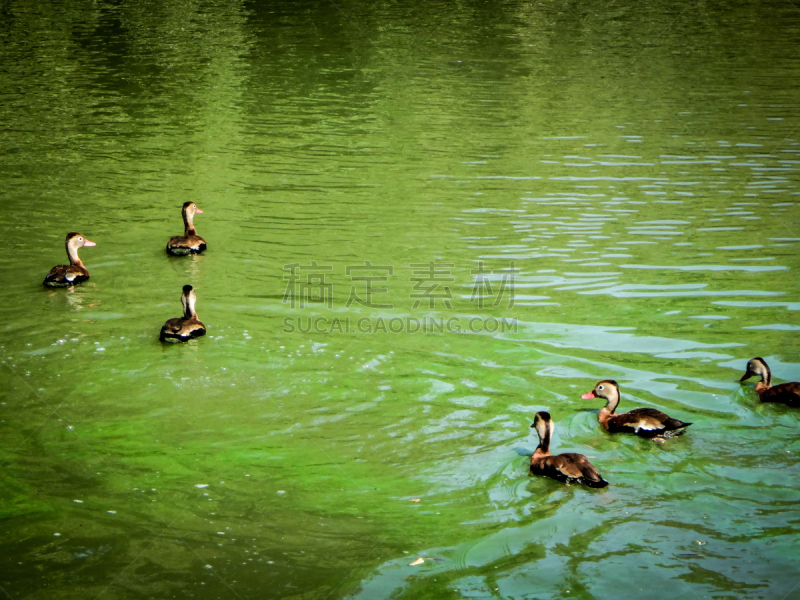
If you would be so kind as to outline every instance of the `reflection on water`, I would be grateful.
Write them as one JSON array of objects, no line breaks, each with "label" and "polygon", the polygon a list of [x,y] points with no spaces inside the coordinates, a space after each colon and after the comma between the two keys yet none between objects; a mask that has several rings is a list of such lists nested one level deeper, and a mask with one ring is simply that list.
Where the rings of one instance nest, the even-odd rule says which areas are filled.
[{"label": "reflection on water", "polygon": [[[676,11],[668,4],[416,3],[97,3],[11,1],[0,6],[3,61],[0,109],[5,263],[0,407],[1,587],[11,597],[45,597],[54,588],[79,597],[313,598],[604,597],[614,588],[631,597],[650,597],[654,585],[676,596],[788,597],[795,587],[797,413],[783,406],[761,405],[751,385],[737,383],[748,357],[764,356],[779,381],[800,379],[796,338],[800,145],[794,47],[800,16],[791,4],[694,6]],[[602,377],[620,380],[623,410],[650,405],[694,424],[687,435],[662,445],[600,430],[595,402],[580,399]],[[602,491],[527,476],[533,415],[546,408],[557,423],[554,447],[587,454],[612,484]],[[41,278],[63,253],[63,235],[80,229],[99,243],[87,264],[93,280],[72,290],[41,290]],[[157,334],[190,282],[209,335],[191,344],[162,348]],[[186,199],[202,205],[205,254],[176,260],[163,254]],[[484,324],[508,319],[514,328],[382,330],[375,325],[412,319]],[[372,329],[287,330],[286,320],[368,319]]]}]

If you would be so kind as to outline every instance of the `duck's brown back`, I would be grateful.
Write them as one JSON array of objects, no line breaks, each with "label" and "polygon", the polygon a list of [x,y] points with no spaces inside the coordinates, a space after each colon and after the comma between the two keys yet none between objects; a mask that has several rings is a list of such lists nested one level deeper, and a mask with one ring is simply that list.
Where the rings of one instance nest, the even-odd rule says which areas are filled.
[{"label": "duck's brown back", "polygon": [[78,284],[88,280],[90,276],[88,270],[84,267],[77,265],[59,265],[52,268],[44,279],[43,284],[49,287],[66,287]]},{"label": "duck's brown back", "polygon": [[796,382],[791,382],[773,386],[759,393],[760,400],[763,402],[777,402],[786,404],[790,406],[800,406],[800,383]]}]

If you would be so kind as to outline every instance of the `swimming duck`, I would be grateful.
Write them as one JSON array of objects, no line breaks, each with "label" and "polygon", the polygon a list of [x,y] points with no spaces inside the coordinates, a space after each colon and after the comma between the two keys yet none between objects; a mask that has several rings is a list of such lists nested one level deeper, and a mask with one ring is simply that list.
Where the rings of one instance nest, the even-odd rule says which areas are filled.
[{"label": "swimming duck", "polygon": [[761,402],[775,402],[784,403],[790,406],[800,406],[800,383],[796,382],[785,383],[774,386],[771,385],[771,371],[763,358],[759,357],[755,357],[748,362],[745,373],[740,380],[740,383],[753,376],[760,376],[761,380],[756,383],[755,389],[759,396]]},{"label": "swimming duck", "polygon": [[191,254],[198,254],[202,252],[206,249],[206,243],[204,239],[198,236],[195,228],[193,224],[193,218],[196,213],[203,213],[194,202],[188,201],[183,204],[182,211],[182,215],[185,226],[185,231],[183,236],[175,236],[170,239],[166,247],[166,252],[171,255],[178,256],[183,256]]},{"label": "swimming duck", "polygon": [[537,431],[540,441],[531,458],[530,469],[531,474],[538,475],[544,475],[563,482],[570,483],[576,482],[591,487],[600,488],[608,486],[608,482],[604,480],[597,470],[583,454],[573,453],[565,453],[554,456],[550,454],[549,449],[554,428],[554,424],[549,413],[545,411],[536,412],[534,423],[530,426]]},{"label": "swimming duck", "polygon": [[181,298],[181,302],[184,309],[184,316],[179,318],[173,318],[168,320],[163,326],[160,333],[160,341],[165,342],[184,342],[194,338],[202,336],[206,334],[206,329],[202,322],[198,320],[195,308],[196,296],[191,285],[184,285]]},{"label": "swimming duck", "polygon": [[685,433],[687,427],[692,424],[675,419],[654,408],[638,408],[618,415],[614,412],[620,401],[620,394],[617,382],[610,380],[604,380],[597,383],[592,391],[582,395],[583,399],[603,398],[607,401],[606,405],[601,409],[598,415],[598,421],[609,433],[633,433],[641,437],[654,439],[662,442],[664,438],[671,438]]},{"label": "swimming duck", "polygon": [[90,247],[97,244],[85,238],[82,234],[75,232],[67,233],[65,244],[70,263],[69,265],[59,265],[52,268],[43,281],[43,285],[50,287],[69,287],[84,282],[90,278],[90,274],[80,259],[78,253],[78,249],[84,246]]}]

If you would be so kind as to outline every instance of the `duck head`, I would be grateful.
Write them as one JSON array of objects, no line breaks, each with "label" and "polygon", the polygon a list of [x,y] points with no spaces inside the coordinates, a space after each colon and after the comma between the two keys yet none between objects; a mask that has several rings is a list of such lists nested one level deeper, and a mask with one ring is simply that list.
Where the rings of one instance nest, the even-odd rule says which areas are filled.
[{"label": "duck head", "polygon": [[198,318],[195,309],[196,295],[191,285],[184,285],[181,300],[181,302],[184,309],[184,314],[185,318]]},{"label": "duck head", "polygon": [[755,376],[759,376],[766,387],[770,387],[771,383],[771,372],[767,364],[763,358],[759,357],[755,357],[748,361],[745,374],[741,377],[740,382],[743,382],[749,378]]},{"label": "duck head", "polygon": [[620,396],[619,387],[616,381],[612,380],[604,380],[597,383],[592,391],[582,395],[582,399],[587,399],[602,398],[606,400],[606,407],[613,413],[620,400]]},{"label": "duck head", "polygon": [[540,446],[545,448],[549,447],[550,440],[554,429],[554,424],[549,413],[545,411],[540,411],[536,413],[534,421],[530,428],[535,428],[540,440]]},{"label": "duck head", "polygon": [[186,235],[196,235],[196,231],[193,224],[193,218],[196,213],[203,214],[203,211],[199,209],[195,203],[191,201],[188,201],[183,204],[182,210],[182,214],[185,225],[185,231]]},{"label": "duck head", "polygon": [[183,204],[183,209],[182,207],[183,212],[188,214],[192,216],[197,213],[203,214],[203,211],[197,207],[196,202],[188,201]]},{"label": "duck head", "polygon": [[77,232],[72,232],[67,234],[65,243],[66,243],[68,247],[79,248],[85,246],[91,247],[92,246],[96,246],[96,243],[87,239],[86,237],[81,234]]},{"label": "duck head", "polygon": [[96,246],[96,243],[89,240],[84,236],[77,232],[72,232],[67,234],[65,242],[66,250],[72,264],[83,265],[78,256],[78,249],[85,246],[89,247]]}]

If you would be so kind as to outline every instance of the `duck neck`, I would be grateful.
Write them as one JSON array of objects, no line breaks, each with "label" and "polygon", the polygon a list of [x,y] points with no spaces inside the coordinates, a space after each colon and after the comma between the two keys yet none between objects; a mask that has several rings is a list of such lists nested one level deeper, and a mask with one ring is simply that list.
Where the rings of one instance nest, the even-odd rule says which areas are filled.
[{"label": "duck neck", "polygon": [[187,296],[189,297],[184,297],[184,318],[189,319],[196,319],[197,315],[195,309],[195,299],[191,296]]},{"label": "duck neck", "polygon": [[600,411],[598,415],[598,420],[604,427],[608,421],[614,414],[615,410],[619,403],[619,397],[617,396],[612,398],[607,399],[607,403]]},{"label": "duck neck", "polygon": [[71,245],[69,240],[66,244],[66,249],[69,259],[71,265],[77,266],[84,267],[84,265],[80,259],[78,253],[77,247]]},{"label": "duck neck", "polygon": [[757,382],[756,388],[757,390],[759,386],[763,386],[763,389],[767,389],[771,387],[771,371],[769,367],[764,363],[764,369],[759,373],[761,376],[761,382]]},{"label": "duck neck", "polygon": [[605,427],[607,423],[613,414],[613,410],[609,409],[608,405],[607,405],[600,409],[598,416],[599,423]]},{"label": "duck neck", "polygon": [[763,380],[756,383],[755,389],[758,394],[761,394],[766,391],[771,387],[769,383],[765,383]]},{"label": "duck neck", "polygon": [[185,207],[182,212],[185,228],[185,236],[196,235],[196,230],[193,224],[193,215],[189,211],[189,207]]},{"label": "duck neck", "polygon": [[538,446],[534,452],[532,456],[532,460],[551,455],[550,454],[549,448],[551,440],[551,435],[548,427],[545,432],[543,436],[540,436],[540,442]]}]

